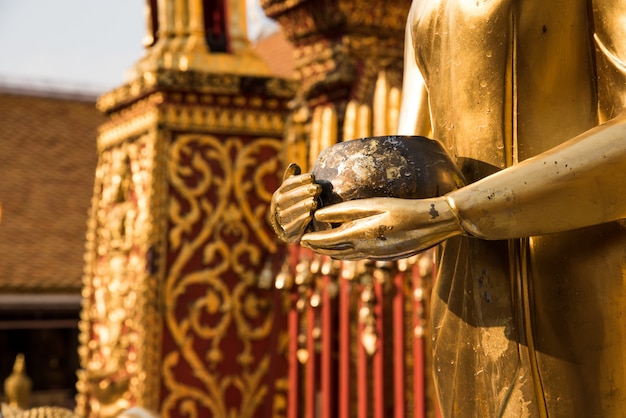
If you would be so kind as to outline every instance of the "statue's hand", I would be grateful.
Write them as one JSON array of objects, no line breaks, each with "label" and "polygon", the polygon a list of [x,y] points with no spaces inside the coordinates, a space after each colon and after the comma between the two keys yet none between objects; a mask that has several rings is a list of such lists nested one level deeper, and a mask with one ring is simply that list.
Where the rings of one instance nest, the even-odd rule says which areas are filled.
[{"label": "statue's hand", "polygon": [[444,197],[427,199],[370,198],[345,202],[323,208],[315,212],[315,219],[320,222],[340,224],[333,229],[305,234],[301,240],[301,244],[319,253],[342,259],[358,259],[362,258],[379,259],[395,259],[409,256],[433,246],[448,238],[463,233],[458,221]]},{"label": "statue's hand", "polygon": [[283,178],[283,182],[276,192],[273,194],[270,205],[270,218],[273,229],[279,238],[285,242],[292,243],[299,241],[313,217],[313,213],[318,205],[318,197],[321,192],[321,186],[315,183],[313,174],[300,174],[302,169],[296,164],[291,164],[286,170]]}]

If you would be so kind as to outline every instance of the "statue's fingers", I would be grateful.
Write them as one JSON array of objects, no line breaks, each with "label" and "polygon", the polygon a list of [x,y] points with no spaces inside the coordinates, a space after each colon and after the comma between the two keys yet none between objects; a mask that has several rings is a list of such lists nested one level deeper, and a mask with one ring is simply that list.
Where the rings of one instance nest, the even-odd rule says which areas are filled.
[{"label": "statue's fingers", "polygon": [[[279,208],[284,209],[299,205],[303,202],[306,204],[312,204],[311,202],[317,203],[317,197],[321,192],[321,186],[314,183],[301,186],[297,188],[278,194],[276,198],[276,203]],[[314,206],[308,210],[315,210],[318,206]]]},{"label": "statue's fingers", "polygon": [[298,216],[290,219],[286,219],[281,216],[280,223],[283,230],[284,236],[288,237],[290,241],[296,240],[302,236],[306,228],[312,219],[312,215],[308,212],[306,213],[302,213]]},{"label": "statue's fingers", "polygon": [[341,239],[337,240],[330,237],[334,235],[334,230],[328,230],[317,232],[304,234],[299,243],[303,246],[309,248],[321,254],[336,256],[342,254],[345,256],[346,252],[353,251],[355,247],[353,243],[347,240]]},{"label": "statue's fingers", "polygon": [[317,199],[313,198],[308,199],[299,201],[292,205],[280,210],[279,215],[282,223],[286,223],[291,222],[292,219],[297,219],[304,215],[312,218],[313,216],[312,212],[317,208]]},{"label": "statue's fingers", "polygon": [[318,249],[325,250],[347,250],[354,249],[355,246],[350,234],[350,228],[345,225],[341,225],[341,226],[328,230],[307,233],[302,237],[301,242],[304,245],[317,251]]},{"label": "statue's fingers", "polygon": [[317,247],[343,246],[352,245],[355,249],[360,241],[369,241],[376,239],[386,240],[385,233],[388,228],[381,224],[381,216],[373,215],[365,218],[348,221],[336,227],[329,230],[308,233],[303,236],[302,240]]},{"label": "statue's fingers", "polygon": [[352,242],[328,243],[325,239],[319,242],[304,237],[311,235],[306,233],[300,243],[304,247],[309,248],[317,253],[339,259],[348,260],[357,260],[367,258],[368,255],[357,249]]},{"label": "statue's fingers", "polygon": [[316,184],[313,174],[309,173],[298,175],[294,175],[285,179],[280,187],[280,191],[284,193],[297,188],[309,185]]},{"label": "statue's fingers", "polygon": [[315,248],[305,245],[303,245],[319,254],[326,255],[336,259],[349,260],[358,260],[368,258],[370,257],[366,254],[361,252],[356,252],[350,248],[343,248],[339,247],[335,248]]},{"label": "statue's fingers", "polygon": [[364,200],[356,200],[336,204],[325,207],[319,210],[315,214],[315,219],[320,222],[331,223],[340,223],[347,222],[352,220],[364,218],[380,214],[381,210],[371,205],[363,205]]}]

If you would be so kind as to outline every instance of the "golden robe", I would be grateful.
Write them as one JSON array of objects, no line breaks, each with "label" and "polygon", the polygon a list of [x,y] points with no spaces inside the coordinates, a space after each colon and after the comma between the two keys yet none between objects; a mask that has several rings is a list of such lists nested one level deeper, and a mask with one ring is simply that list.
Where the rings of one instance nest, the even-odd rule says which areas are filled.
[{"label": "golden robe", "polygon": [[[434,374],[444,417],[626,417],[626,222],[615,221],[569,231],[512,240],[492,241],[466,237],[450,239],[443,245],[439,276],[433,295]],[[444,143],[470,183],[543,152],[623,112],[626,93],[626,3],[617,1],[551,0],[415,0],[408,23],[416,62],[426,87],[432,137]],[[578,202],[571,200],[571,210],[576,210]],[[548,207],[544,216],[552,216]]]}]

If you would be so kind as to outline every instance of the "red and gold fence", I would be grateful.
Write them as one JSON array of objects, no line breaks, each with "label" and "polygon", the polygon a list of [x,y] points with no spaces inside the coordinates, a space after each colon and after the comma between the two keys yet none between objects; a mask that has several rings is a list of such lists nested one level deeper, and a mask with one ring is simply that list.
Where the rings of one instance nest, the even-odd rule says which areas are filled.
[{"label": "red and gold fence", "polygon": [[291,259],[277,278],[276,286],[290,292],[291,304],[288,316],[289,344],[289,371],[288,418],[306,417],[375,418],[436,417],[436,412],[428,358],[427,297],[432,286],[433,252],[397,262],[340,262],[294,246],[291,250]]}]

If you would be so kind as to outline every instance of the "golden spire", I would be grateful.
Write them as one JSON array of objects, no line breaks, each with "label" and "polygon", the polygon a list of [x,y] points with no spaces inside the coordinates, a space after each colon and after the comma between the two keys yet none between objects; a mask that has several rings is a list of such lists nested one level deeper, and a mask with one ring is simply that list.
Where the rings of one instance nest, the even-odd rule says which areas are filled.
[{"label": "golden spire", "polygon": [[129,82],[141,77],[148,79],[153,78],[157,70],[199,71],[212,73],[252,75],[258,76],[269,75],[269,71],[265,63],[252,52],[247,34],[246,15],[246,0],[152,0],[146,2],[146,12],[147,32],[143,42],[147,53],[129,72],[127,77]]},{"label": "golden spire", "polygon": [[11,375],[4,381],[4,389],[7,400],[10,406],[22,409],[27,408],[30,396],[32,384],[31,379],[27,376],[25,372],[24,355],[21,353],[17,355]]}]

